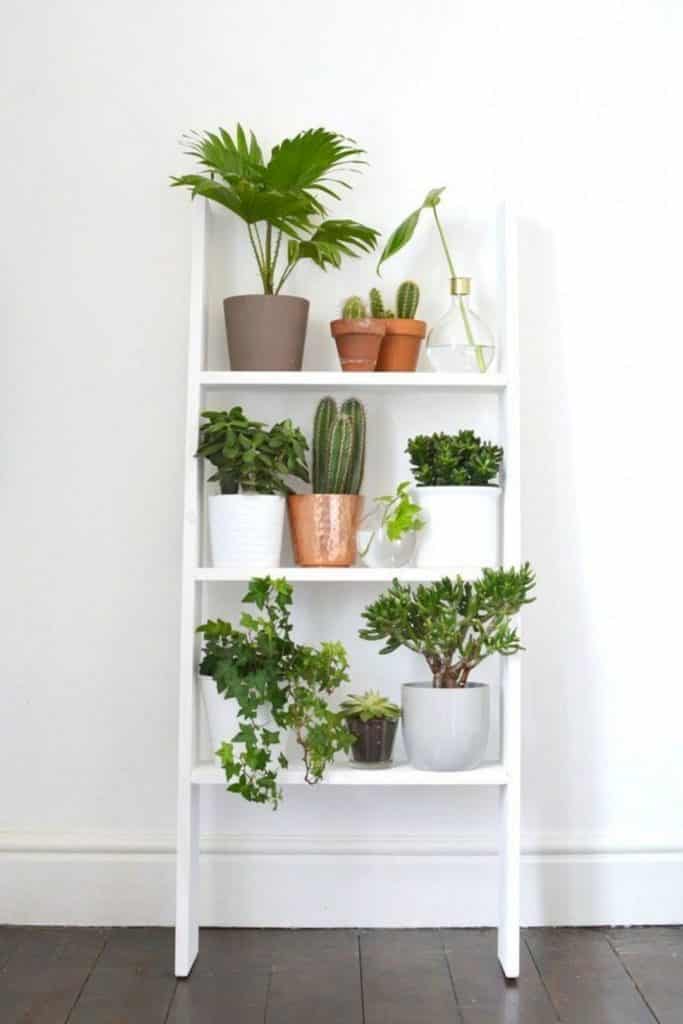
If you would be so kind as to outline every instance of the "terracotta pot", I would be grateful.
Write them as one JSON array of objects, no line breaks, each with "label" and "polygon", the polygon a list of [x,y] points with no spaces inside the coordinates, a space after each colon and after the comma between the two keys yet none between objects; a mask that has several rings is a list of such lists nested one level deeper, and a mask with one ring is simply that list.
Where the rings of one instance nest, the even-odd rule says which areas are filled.
[{"label": "terracotta pot", "polygon": [[301,371],[309,307],[309,301],[303,298],[277,295],[240,295],[226,298],[223,303],[230,365],[232,371]]},{"label": "terracotta pot", "polygon": [[343,371],[369,372],[375,370],[381,343],[385,330],[385,320],[366,318],[353,320],[338,319],[331,322],[330,327],[336,342],[341,367]]},{"label": "terracotta pot", "polygon": [[419,357],[421,344],[426,332],[426,322],[414,319],[391,318],[385,321],[386,325],[385,335],[382,341],[376,369],[380,371],[412,372],[416,370]]},{"label": "terracotta pot", "polygon": [[356,535],[362,511],[363,498],[359,495],[337,494],[313,494],[309,495],[294,495],[287,497],[293,546],[296,563],[301,566],[339,567],[352,565],[356,556]]}]

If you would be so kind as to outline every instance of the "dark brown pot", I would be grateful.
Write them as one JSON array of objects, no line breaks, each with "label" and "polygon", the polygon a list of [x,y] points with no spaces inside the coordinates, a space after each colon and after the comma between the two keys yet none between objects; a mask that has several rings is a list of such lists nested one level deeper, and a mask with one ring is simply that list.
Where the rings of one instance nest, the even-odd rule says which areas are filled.
[{"label": "dark brown pot", "polygon": [[294,554],[297,565],[316,567],[347,567],[354,563],[356,556],[356,536],[362,510],[363,497],[357,495],[335,494],[313,494],[309,495],[292,495],[287,498]]},{"label": "dark brown pot", "polygon": [[383,320],[366,318],[364,319],[348,320],[340,319],[332,321],[330,325],[331,331],[336,343],[342,371],[369,372],[375,369],[385,328]]},{"label": "dark brown pot", "polygon": [[226,298],[223,302],[230,366],[233,371],[301,371],[309,307],[309,300],[297,297],[274,295],[240,295]]},{"label": "dark brown pot", "polygon": [[412,372],[416,370],[419,357],[421,344],[426,332],[426,323],[420,320],[396,318],[391,318],[385,321],[386,329],[381,345],[378,361],[376,367],[377,371]]},{"label": "dark brown pot", "polygon": [[354,735],[355,739],[351,752],[352,761],[359,763],[374,764],[391,762],[393,747],[399,721],[385,718],[373,718],[365,722],[358,716],[351,716],[345,719],[348,730]]}]

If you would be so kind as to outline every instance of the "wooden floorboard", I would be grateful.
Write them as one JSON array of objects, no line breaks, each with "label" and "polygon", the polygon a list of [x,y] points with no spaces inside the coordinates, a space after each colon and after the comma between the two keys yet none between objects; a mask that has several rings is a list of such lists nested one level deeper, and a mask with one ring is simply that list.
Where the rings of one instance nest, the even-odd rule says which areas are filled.
[{"label": "wooden floorboard", "polygon": [[581,929],[529,929],[523,933],[520,980],[514,984],[505,980],[496,959],[496,932],[490,929],[355,930],[209,929],[201,931],[199,955],[190,979],[178,981],[173,977],[173,933],[171,929],[24,928],[0,926],[0,1024],[370,1024],[652,1024],[683,1024],[683,928]]},{"label": "wooden floorboard", "polygon": [[681,1024],[683,1020],[683,927],[647,927],[626,929],[610,929],[606,935],[622,963],[660,1024]]},{"label": "wooden floorboard", "polygon": [[525,940],[561,1021],[575,1024],[656,1024],[656,1020],[610,943],[605,931],[586,929],[529,929],[525,935]]},{"label": "wooden floorboard", "polygon": [[363,1003],[365,1024],[451,1024],[462,1020],[455,999],[449,967],[440,932],[436,930],[401,931],[387,930],[374,930],[360,933]]}]

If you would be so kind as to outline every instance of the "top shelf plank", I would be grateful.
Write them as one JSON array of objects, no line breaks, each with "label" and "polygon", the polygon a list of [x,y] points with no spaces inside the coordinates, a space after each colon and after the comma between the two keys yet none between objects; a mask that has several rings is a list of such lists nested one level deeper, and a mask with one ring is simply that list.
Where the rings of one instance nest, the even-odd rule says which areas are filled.
[{"label": "top shelf plank", "polygon": [[257,371],[203,371],[200,375],[200,385],[208,390],[257,388],[276,389],[280,388],[324,391],[335,390],[365,390],[386,391],[398,389],[425,390],[429,391],[459,389],[477,392],[498,392],[504,390],[507,382],[504,374],[446,373],[417,372],[413,373],[382,372],[302,371],[289,372]]}]

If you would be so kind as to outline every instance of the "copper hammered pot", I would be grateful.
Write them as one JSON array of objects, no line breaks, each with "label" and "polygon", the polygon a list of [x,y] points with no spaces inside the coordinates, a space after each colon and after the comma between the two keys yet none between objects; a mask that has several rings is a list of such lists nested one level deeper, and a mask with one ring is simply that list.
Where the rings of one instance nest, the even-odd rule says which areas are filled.
[{"label": "copper hammered pot", "polygon": [[354,563],[356,556],[356,536],[362,510],[363,499],[360,495],[337,494],[313,494],[309,495],[292,495],[288,497],[288,508],[296,565],[314,567],[348,567]]}]

